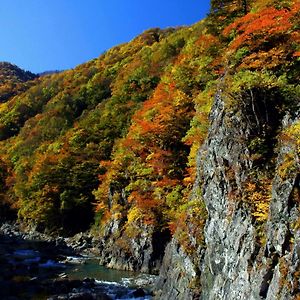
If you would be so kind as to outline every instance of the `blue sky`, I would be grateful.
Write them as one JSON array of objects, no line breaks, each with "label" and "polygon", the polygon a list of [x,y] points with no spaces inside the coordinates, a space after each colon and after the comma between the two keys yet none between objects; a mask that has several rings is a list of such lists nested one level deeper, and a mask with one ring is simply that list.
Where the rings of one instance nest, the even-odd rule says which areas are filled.
[{"label": "blue sky", "polygon": [[209,0],[153,0],[147,1],[139,0],[111,0],[107,1],[99,0],[0,0],[0,61],[9,61],[27,70],[35,72],[41,72],[46,70],[67,69],[99,56],[104,51],[116,45],[130,40],[145,30],[154,27],[164,27],[192,24],[203,18],[209,10]]}]

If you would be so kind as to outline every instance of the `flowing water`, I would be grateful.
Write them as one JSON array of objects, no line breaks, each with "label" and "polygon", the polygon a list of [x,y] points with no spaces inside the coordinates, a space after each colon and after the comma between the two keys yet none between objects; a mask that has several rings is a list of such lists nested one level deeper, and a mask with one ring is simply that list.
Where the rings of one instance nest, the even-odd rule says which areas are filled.
[{"label": "flowing water", "polygon": [[[35,241],[25,241],[21,239],[13,238],[0,235],[0,300],[13,299],[42,299],[47,299],[52,295],[57,295],[67,294],[71,292],[88,292],[92,291],[95,294],[102,293],[109,296],[112,299],[151,299],[150,294],[146,292],[155,278],[149,275],[123,271],[111,270],[99,265],[97,258],[92,258],[85,256],[68,256],[48,243]],[[140,291],[146,291],[144,295]]]}]

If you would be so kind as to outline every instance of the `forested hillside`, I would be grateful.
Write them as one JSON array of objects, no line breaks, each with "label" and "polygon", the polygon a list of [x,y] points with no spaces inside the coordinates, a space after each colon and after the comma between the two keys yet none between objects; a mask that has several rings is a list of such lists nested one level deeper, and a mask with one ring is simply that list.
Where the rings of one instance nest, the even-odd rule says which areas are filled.
[{"label": "forested hillside", "polygon": [[[284,196],[284,187],[289,190],[286,210],[291,218],[285,217],[285,225],[288,229],[286,251],[294,252],[299,235],[300,221],[299,166],[300,138],[299,108],[300,90],[300,3],[296,0],[213,1],[207,18],[189,27],[148,30],[129,42],[115,47],[95,59],[70,70],[37,78],[32,74],[5,63],[0,63],[0,189],[1,217],[16,218],[22,222],[36,226],[37,230],[69,235],[90,229],[102,241],[99,247],[103,263],[111,267],[158,273],[165,254],[164,264],[159,285],[162,299],[193,299],[203,293],[207,299],[243,299],[233,295],[229,298],[209,292],[216,288],[218,275],[222,268],[209,261],[208,251],[224,252],[225,246],[220,246],[233,231],[247,221],[251,232],[251,262],[244,269],[254,268],[255,260],[263,259],[263,248],[268,246],[270,266],[265,270],[272,273],[282,254],[276,254],[271,246],[270,233],[275,241],[281,233],[267,232],[271,225],[284,219],[278,215],[276,222],[272,218],[272,212]],[[299,253],[291,264],[288,257],[278,268],[294,279],[280,280],[280,290],[290,288],[286,295],[299,296],[299,271],[293,273],[289,268],[299,269]],[[266,297],[269,286],[267,276],[261,275],[264,286],[258,293],[260,297]],[[192,267],[186,271],[187,260]],[[241,240],[238,254],[244,246]]]},{"label": "forested hillside", "polygon": [[8,99],[17,94],[25,91],[30,85],[28,82],[36,78],[38,76],[28,71],[25,71],[12,64],[5,62],[0,62],[0,103],[7,101]]}]

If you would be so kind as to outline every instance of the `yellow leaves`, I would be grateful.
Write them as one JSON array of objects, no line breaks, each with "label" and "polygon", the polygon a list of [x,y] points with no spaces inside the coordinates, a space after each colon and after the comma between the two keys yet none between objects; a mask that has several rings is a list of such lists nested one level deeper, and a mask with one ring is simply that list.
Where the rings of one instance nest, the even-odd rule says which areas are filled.
[{"label": "yellow leaves", "polygon": [[265,71],[265,72],[254,71],[246,70],[242,70],[235,73],[232,78],[231,76],[226,77],[227,91],[231,92],[232,94],[242,92],[240,91],[250,90],[254,88],[262,88],[266,90],[274,88],[281,88],[285,86],[287,81],[285,76],[277,77],[270,72]]},{"label": "yellow leaves", "polygon": [[136,207],[132,207],[129,211],[127,215],[127,223],[130,224],[137,221],[141,218],[141,212],[139,208],[135,206]]},{"label": "yellow leaves", "polygon": [[258,221],[256,222],[262,223],[266,222],[268,218],[269,207],[272,196],[271,195],[272,183],[270,179],[266,178],[262,178],[257,181],[250,181],[245,184],[244,192],[244,200],[250,205],[251,209],[252,216]]},{"label": "yellow leaves", "polygon": [[[122,215],[123,207],[114,199],[112,208],[111,209],[112,218],[113,218],[117,220],[118,220],[122,218]],[[117,192],[113,197],[115,197],[116,194],[118,198],[119,196]]]},{"label": "yellow leaves", "polygon": [[107,209],[107,205],[105,204],[101,201],[102,202],[98,202],[96,208],[97,213],[99,211],[105,211]]},{"label": "yellow leaves", "polygon": [[278,173],[281,178],[284,179],[291,173],[294,173],[292,172],[296,171],[296,164],[295,157],[293,153],[287,153],[284,155],[284,159],[283,161],[280,165],[278,169]]},{"label": "yellow leaves", "polygon": [[193,176],[188,176],[183,179],[183,182],[185,186],[187,186],[194,183],[195,177],[194,173]]},{"label": "yellow leaves", "polygon": [[300,121],[298,121],[290,126],[286,129],[285,129],[281,135],[281,139],[282,143],[288,143],[290,147],[290,151],[284,154],[283,160],[280,165],[278,171],[279,176],[283,179],[284,179],[291,174],[292,174],[299,171],[297,165],[297,155],[299,161],[300,151]]},{"label": "yellow leaves", "polygon": [[197,96],[195,100],[196,106],[196,113],[191,121],[191,126],[186,135],[182,140],[185,144],[190,146],[190,151],[188,159],[188,165],[189,179],[185,179],[183,183],[188,184],[195,179],[196,170],[196,158],[198,150],[203,143],[206,137],[208,131],[209,121],[208,116],[211,109],[213,98],[213,94],[210,89],[202,92]]},{"label": "yellow leaves", "polygon": [[297,122],[291,126],[286,130],[285,130],[284,134],[288,136],[290,140],[291,141],[296,145],[298,154],[300,154],[300,121]]},{"label": "yellow leaves", "polygon": [[0,103],[0,114],[6,111],[7,111],[8,107],[8,102],[4,102],[6,103]]},{"label": "yellow leaves", "polygon": [[252,214],[256,219],[257,221],[262,222],[266,221],[268,217],[269,205],[271,198],[271,196],[265,197],[259,193],[257,192],[256,192],[252,195],[252,199],[251,199],[255,204],[256,208],[254,212]]},{"label": "yellow leaves", "polygon": [[255,183],[248,182],[246,188],[246,189],[249,193],[253,193],[256,189],[257,188]]},{"label": "yellow leaves", "polygon": [[177,213],[177,224],[172,223],[170,224],[173,231],[176,229],[176,236],[182,246],[187,253],[195,251],[195,247],[199,245],[204,244],[204,228],[206,221],[207,217],[207,213],[206,209],[205,204],[201,198],[201,195],[197,195],[195,200],[189,200],[185,203],[180,206]]},{"label": "yellow leaves", "polygon": [[144,220],[145,215],[139,208],[135,206],[136,207],[132,207],[127,214],[127,222],[125,228],[125,232],[128,237],[133,238],[137,236],[137,235],[141,233],[141,229],[139,226],[140,222]]},{"label": "yellow leaves", "polygon": [[258,11],[264,9],[273,5],[274,4],[274,0],[256,0],[255,2],[254,0],[253,7],[253,11]]}]

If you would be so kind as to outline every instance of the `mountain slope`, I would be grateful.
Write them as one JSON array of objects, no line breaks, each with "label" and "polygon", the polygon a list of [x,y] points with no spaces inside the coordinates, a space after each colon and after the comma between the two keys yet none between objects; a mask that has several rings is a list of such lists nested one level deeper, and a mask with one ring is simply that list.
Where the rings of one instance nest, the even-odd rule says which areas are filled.
[{"label": "mountain slope", "polygon": [[66,235],[89,229],[97,242],[95,246],[102,264],[115,268],[160,273],[156,288],[156,299],[291,299],[299,297],[299,222],[300,218],[299,181],[299,101],[300,97],[299,82],[299,5],[297,1],[212,1],[212,10],[207,18],[190,27],[148,30],[130,42],[113,48],[98,58],[71,70],[39,78],[28,89],[0,105],[0,158],[1,186],[0,199],[6,215],[8,206],[18,214],[18,219],[42,231],[46,230]]},{"label": "mountain slope", "polygon": [[32,73],[28,71],[25,71],[17,67],[17,66],[7,62],[0,62],[0,76],[1,84],[5,83],[10,81],[15,83],[20,82],[25,82],[31,80],[32,80],[37,77],[37,76]]},{"label": "mountain slope", "polygon": [[26,90],[28,88],[28,84],[25,83],[34,79],[38,76],[28,71],[23,70],[14,65],[7,62],[0,62],[0,103],[7,101],[11,97]]},{"label": "mountain slope", "polygon": [[[129,43],[115,47],[99,58],[70,71],[41,78],[37,84],[24,93],[1,105],[0,117],[0,135],[3,142],[3,155],[8,155],[8,168],[12,170],[11,177],[12,185],[10,201],[19,208],[19,216],[29,220],[33,220],[44,227],[57,228],[73,232],[86,228],[93,221],[92,192],[96,187],[98,180],[97,174],[103,172],[99,166],[100,160],[109,158],[115,140],[125,134],[130,123],[130,116],[153,91],[159,81],[164,68],[174,60],[184,43],[177,31],[173,29],[163,31],[156,29],[146,32]],[[77,223],[77,214],[84,214],[81,224]],[[63,173],[69,173],[68,179]]]}]

